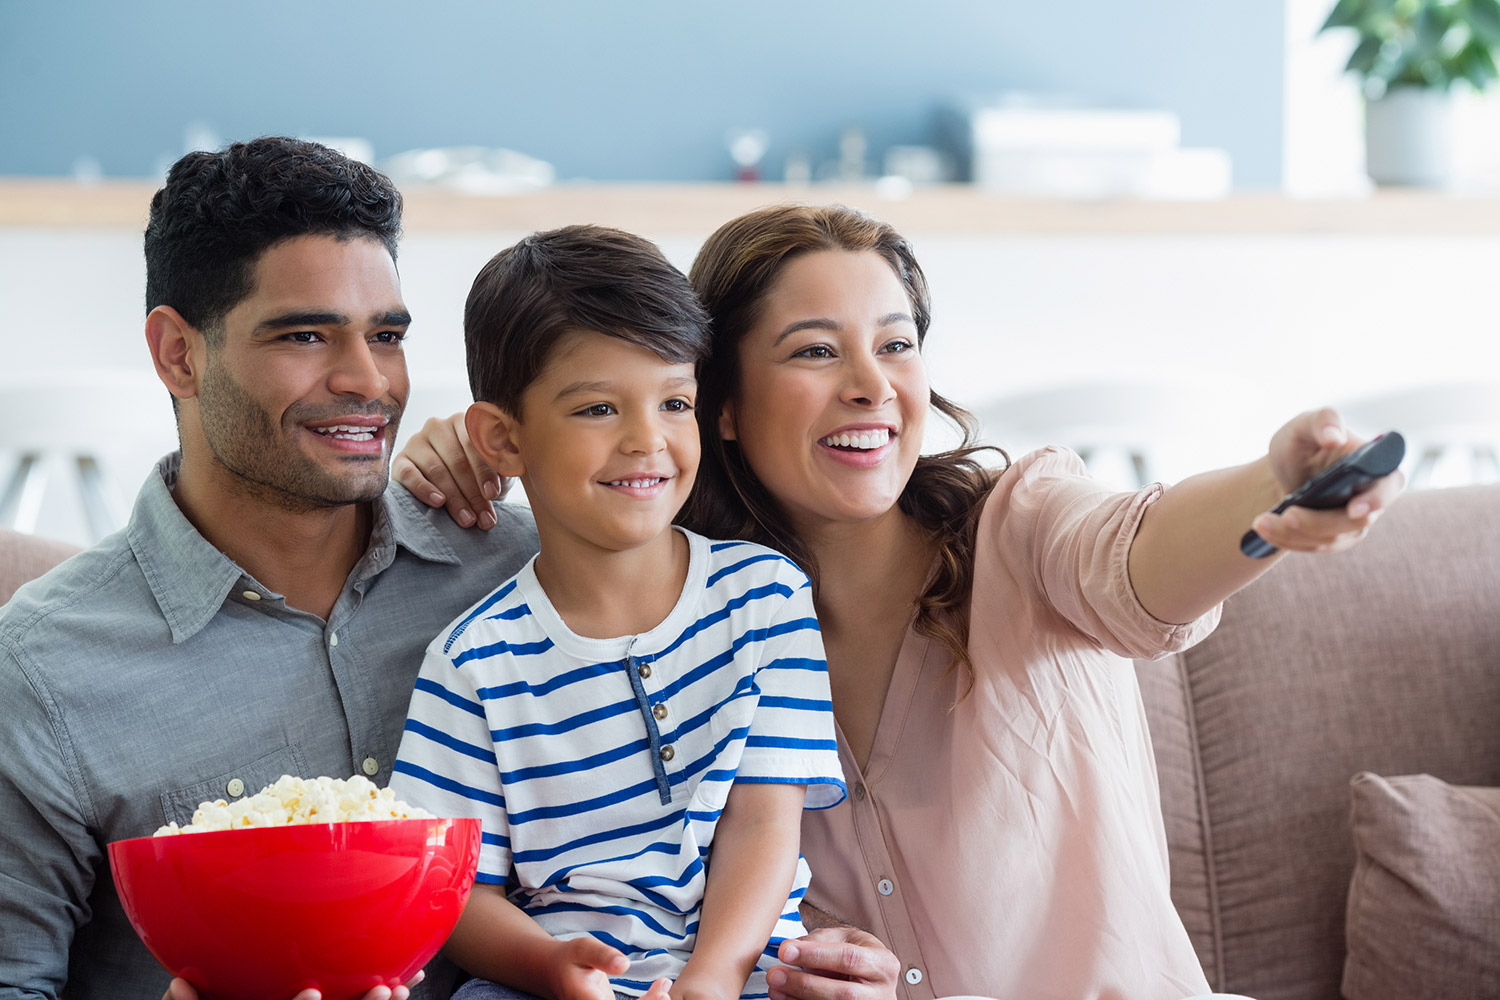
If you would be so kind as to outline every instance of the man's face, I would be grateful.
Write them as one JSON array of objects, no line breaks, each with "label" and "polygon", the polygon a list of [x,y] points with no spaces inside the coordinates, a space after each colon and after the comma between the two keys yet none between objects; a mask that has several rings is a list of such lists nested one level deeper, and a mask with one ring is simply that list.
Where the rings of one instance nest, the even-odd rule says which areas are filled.
[{"label": "man's face", "polygon": [[297,237],[264,252],[255,269],[255,291],[225,314],[219,345],[210,349],[197,398],[203,436],[218,466],[241,488],[281,508],[302,511],[374,500],[385,490],[393,443],[409,389],[402,343],[409,321],[393,259],[377,240],[361,238],[344,241],[322,235]]}]

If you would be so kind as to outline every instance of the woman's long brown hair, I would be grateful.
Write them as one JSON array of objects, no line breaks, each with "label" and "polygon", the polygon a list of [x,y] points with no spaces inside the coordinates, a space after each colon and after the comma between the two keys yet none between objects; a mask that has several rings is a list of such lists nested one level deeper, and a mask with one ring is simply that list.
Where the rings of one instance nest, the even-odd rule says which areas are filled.
[{"label": "woman's long brown hair", "polygon": [[[718,421],[725,402],[737,394],[740,382],[739,348],[786,263],[804,254],[824,250],[876,253],[886,260],[902,283],[910,300],[919,346],[924,342],[931,316],[927,282],[907,241],[889,226],[847,207],[786,205],[757,210],[728,222],[708,238],[691,267],[690,280],[713,320],[713,352],[700,377],[698,415],[704,449],[694,490],[678,520],[687,528],[712,537],[749,539],[782,551],[808,573],[816,589],[818,578],[816,559],[775,500],[746,463],[737,442],[722,439]],[[975,536],[980,510],[999,473],[978,461],[977,452],[993,450],[1008,464],[1005,452],[977,445],[975,418],[962,408],[932,391],[931,406],[954,422],[963,435],[958,448],[920,458],[898,501],[898,507],[931,534],[939,559],[930,583],[917,600],[914,628],[948,648],[967,676],[972,676],[966,608],[972,588]]]}]

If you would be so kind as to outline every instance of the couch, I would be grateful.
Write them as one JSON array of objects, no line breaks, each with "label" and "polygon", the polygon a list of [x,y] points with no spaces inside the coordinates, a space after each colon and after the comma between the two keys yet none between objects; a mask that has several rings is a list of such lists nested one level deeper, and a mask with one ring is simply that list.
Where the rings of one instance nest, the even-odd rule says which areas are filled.
[{"label": "couch", "polygon": [[6,603],[21,584],[39,575],[78,550],[76,546],[17,532],[0,526],[0,605]]},{"label": "couch", "polygon": [[[1351,780],[1362,771],[1386,777],[1422,774],[1449,785],[1500,787],[1500,486],[1406,494],[1356,550],[1331,557],[1289,556],[1272,572],[1226,602],[1220,627],[1207,640],[1183,654],[1136,664],[1155,747],[1170,856],[1173,896],[1213,987],[1263,1000],[1337,1000],[1346,962],[1345,912],[1357,858],[1351,825]],[[73,550],[0,530],[0,602],[20,583]],[[1475,877],[1476,889],[1487,890],[1493,928],[1447,962],[1484,971],[1500,962],[1500,878]],[[1500,974],[1485,986],[1446,995],[1500,996]],[[1495,803],[1497,830],[1488,844],[1491,858],[1500,860],[1500,802]],[[1431,922],[1419,915],[1409,937]],[[1436,988],[1406,995],[1438,995]]]},{"label": "couch", "polygon": [[[1226,602],[1220,627],[1208,639],[1182,654],[1136,664],[1153,739],[1169,846],[1173,896],[1214,989],[1269,1000],[1336,1000],[1389,996],[1500,997],[1500,685],[1500,486],[1407,493],[1349,553],[1316,557],[1295,555]],[[1431,777],[1394,782],[1382,779],[1421,774]]]}]

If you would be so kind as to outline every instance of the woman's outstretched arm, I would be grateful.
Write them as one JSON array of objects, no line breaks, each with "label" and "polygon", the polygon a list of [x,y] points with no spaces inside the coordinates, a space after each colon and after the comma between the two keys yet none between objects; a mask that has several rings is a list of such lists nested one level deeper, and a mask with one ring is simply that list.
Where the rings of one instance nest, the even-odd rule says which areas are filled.
[{"label": "woman's outstretched arm", "polygon": [[1351,548],[1404,488],[1405,478],[1399,471],[1379,480],[1340,509],[1322,510],[1294,507],[1279,516],[1268,512],[1279,500],[1313,475],[1365,442],[1347,431],[1335,410],[1323,409],[1298,415],[1276,432],[1266,455],[1245,465],[1193,476],[1168,489],[1146,512],[1129,553],[1129,576],[1139,602],[1155,617],[1169,623],[1191,622],[1270,568],[1281,556],[1254,559],[1240,553],[1240,538],[1251,528],[1282,552],[1336,552]]}]

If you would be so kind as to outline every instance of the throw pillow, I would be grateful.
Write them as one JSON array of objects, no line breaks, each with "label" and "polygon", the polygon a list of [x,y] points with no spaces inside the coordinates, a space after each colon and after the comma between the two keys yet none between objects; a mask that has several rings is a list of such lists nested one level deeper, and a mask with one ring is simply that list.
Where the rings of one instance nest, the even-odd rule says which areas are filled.
[{"label": "throw pillow", "polygon": [[1500,788],[1456,787],[1429,775],[1384,778],[1363,771],[1352,779],[1352,824],[1357,858],[1348,898],[1343,996],[1349,1000],[1406,1000],[1417,997],[1500,998]]}]

